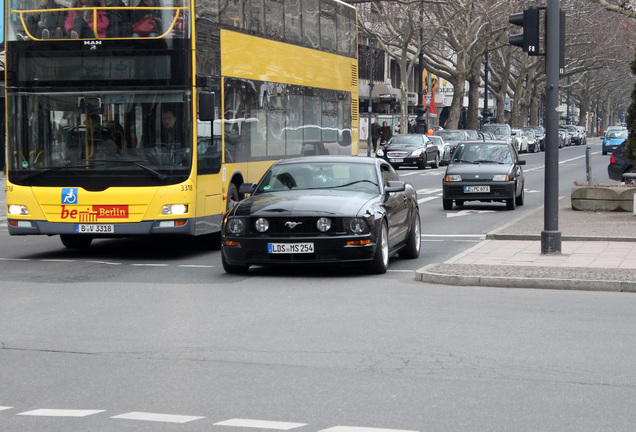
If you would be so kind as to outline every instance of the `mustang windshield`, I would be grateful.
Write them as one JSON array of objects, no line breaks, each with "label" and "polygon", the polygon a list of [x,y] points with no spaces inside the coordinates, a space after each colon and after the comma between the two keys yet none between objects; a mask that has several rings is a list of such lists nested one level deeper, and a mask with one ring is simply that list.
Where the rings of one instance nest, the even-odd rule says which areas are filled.
[{"label": "mustang windshield", "polygon": [[106,92],[92,93],[82,92],[82,94],[71,93],[22,94],[8,99],[9,151],[8,162],[11,166],[11,180],[17,184],[32,185],[82,184],[82,178],[91,178],[90,186],[141,185],[171,178],[174,182],[190,173],[192,162],[192,140],[184,118],[188,119],[186,96],[182,92],[160,93],[151,92],[127,93]]},{"label": "mustang windshield", "polygon": [[379,193],[379,188],[375,166],[352,163],[322,163],[298,164],[284,164],[274,165],[264,176],[259,184],[255,194],[296,190],[309,190],[332,189],[371,192]]}]

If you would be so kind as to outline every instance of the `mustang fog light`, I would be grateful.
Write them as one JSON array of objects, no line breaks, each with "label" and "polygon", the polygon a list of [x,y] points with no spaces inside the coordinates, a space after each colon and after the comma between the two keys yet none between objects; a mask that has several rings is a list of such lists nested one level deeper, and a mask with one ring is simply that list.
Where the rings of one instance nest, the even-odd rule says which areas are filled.
[{"label": "mustang fog light", "polygon": [[259,218],[255,223],[255,227],[257,231],[262,233],[267,231],[269,228],[269,223],[267,219],[263,218]]},{"label": "mustang fog light", "polygon": [[174,205],[164,205],[162,210],[162,214],[165,215],[177,215],[186,214],[188,211],[188,205],[178,204]]},{"label": "mustang fog light", "polygon": [[447,175],[445,179],[446,182],[455,182],[462,181],[462,179],[460,175]]},{"label": "mustang fog light", "polygon": [[331,220],[329,218],[321,217],[317,222],[317,226],[318,230],[322,232],[326,232],[331,228],[332,224]]},{"label": "mustang fog light", "polygon": [[240,218],[233,218],[228,221],[227,226],[228,231],[233,234],[236,235],[243,233],[245,226],[245,225],[244,221]]},{"label": "mustang fog light", "polygon": [[28,215],[29,213],[27,207],[22,205],[10,205],[8,209],[8,213],[11,215]]},{"label": "mustang fog light", "polygon": [[355,234],[363,234],[368,232],[368,227],[366,221],[362,218],[351,218],[348,225],[350,230]]},{"label": "mustang fog light", "polygon": [[493,181],[509,181],[509,177],[510,176],[501,174],[499,175],[494,175],[493,177]]}]

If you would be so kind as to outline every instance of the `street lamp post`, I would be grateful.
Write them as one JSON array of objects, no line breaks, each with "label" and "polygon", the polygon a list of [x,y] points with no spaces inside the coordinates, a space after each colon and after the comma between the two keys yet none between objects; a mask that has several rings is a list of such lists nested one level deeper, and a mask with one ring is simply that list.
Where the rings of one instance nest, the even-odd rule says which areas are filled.
[{"label": "street lamp post", "polygon": [[367,157],[371,157],[371,150],[373,146],[372,138],[372,104],[374,84],[373,85],[374,75],[374,44],[373,40],[369,40],[370,48],[370,53],[369,58],[370,66],[369,70],[370,74],[369,87],[368,119],[367,132]]}]

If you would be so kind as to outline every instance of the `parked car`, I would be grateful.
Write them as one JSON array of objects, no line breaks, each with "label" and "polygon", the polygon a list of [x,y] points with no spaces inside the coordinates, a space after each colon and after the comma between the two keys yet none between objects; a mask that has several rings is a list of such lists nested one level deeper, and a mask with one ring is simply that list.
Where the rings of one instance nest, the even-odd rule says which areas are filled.
[{"label": "parked car", "polygon": [[241,193],[251,195],[237,203],[227,212],[222,224],[222,265],[227,273],[246,273],[251,265],[292,265],[360,263],[366,265],[367,272],[380,274],[386,272],[390,256],[399,252],[400,257],[414,259],[420,254],[420,218],[416,191],[410,184],[400,181],[398,175],[389,163],[379,158],[363,158],[351,156],[312,156],[278,161],[264,174],[258,184],[244,183],[240,188]]},{"label": "parked car", "polygon": [[579,131],[580,142],[582,145],[586,145],[587,143],[587,131],[585,127],[583,126],[578,126],[578,125],[574,127]]},{"label": "parked car", "polygon": [[486,140],[496,140],[496,136],[490,132],[487,132],[479,131],[479,139]]},{"label": "parked car", "polygon": [[443,190],[443,209],[450,210],[453,206],[453,202],[460,207],[467,201],[496,202],[505,202],[508,209],[515,209],[517,205],[524,205],[524,186],[525,180],[521,166],[526,164],[525,160],[520,159],[515,147],[510,143],[498,141],[468,141],[458,145],[448,166],[442,182]]},{"label": "parked car", "polygon": [[429,141],[430,140],[437,146],[440,159],[440,165],[449,165],[452,151],[451,146],[446,144],[441,136],[431,135],[433,136],[428,136]]},{"label": "parked car", "polygon": [[538,152],[540,151],[540,147],[533,129],[522,129],[522,135],[526,137],[525,138],[527,141],[527,152],[531,152],[533,153]]},{"label": "parked car", "polygon": [[488,123],[483,125],[481,129],[484,132],[490,132],[494,134],[498,140],[502,140],[514,145],[514,140],[512,135],[512,131],[511,127],[507,124]]},{"label": "parked car", "polygon": [[480,139],[479,134],[480,133],[476,130],[468,129],[463,129],[466,133],[468,137],[468,139],[473,140]]},{"label": "parked car", "polygon": [[537,142],[537,151],[541,151],[545,150],[545,129],[541,126],[527,126],[522,128],[523,131],[532,131],[534,135]]},{"label": "parked car", "polygon": [[440,159],[437,146],[425,135],[421,134],[401,134],[393,137],[389,142],[389,144],[377,150],[376,156],[383,158],[389,162],[396,169],[402,166],[414,166],[424,170],[428,164],[433,168],[438,168]]},{"label": "parked car", "polygon": [[512,129],[512,134],[516,148],[519,153],[526,152],[527,152],[528,146],[527,136],[523,134],[521,129]]},{"label": "parked car", "polygon": [[610,153],[624,141],[628,138],[628,129],[612,129],[608,128],[608,130],[605,135],[602,142],[602,154],[605,155],[608,153]]},{"label": "parked car", "polygon": [[567,147],[571,145],[571,137],[570,133],[566,130],[560,128],[558,132],[559,134],[559,148]]},{"label": "parked car", "polygon": [[573,125],[562,125],[561,124],[560,129],[566,130],[570,135],[571,143],[573,145],[578,145],[582,144],[582,137],[580,131]]},{"label": "parked car", "polygon": [[634,164],[635,161],[627,157],[625,153],[625,149],[627,142],[626,139],[614,149],[610,157],[610,162],[608,166],[608,175],[611,180],[622,182],[623,180],[623,174],[628,173],[636,173],[636,168]]}]

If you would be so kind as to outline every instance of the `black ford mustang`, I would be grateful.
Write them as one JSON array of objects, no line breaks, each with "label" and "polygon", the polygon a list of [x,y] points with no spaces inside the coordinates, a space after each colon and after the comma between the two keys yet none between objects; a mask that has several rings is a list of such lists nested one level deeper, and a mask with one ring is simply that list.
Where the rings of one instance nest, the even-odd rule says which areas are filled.
[{"label": "black ford mustang", "polygon": [[228,211],[222,226],[222,264],[227,273],[246,273],[250,265],[329,264],[363,263],[370,273],[386,273],[390,256],[398,252],[402,258],[418,258],[420,250],[420,218],[416,192],[410,184],[400,181],[396,172],[385,160],[351,156],[314,156],[278,161],[266,172],[258,184],[246,183],[241,186],[241,192],[251,194]]}]

